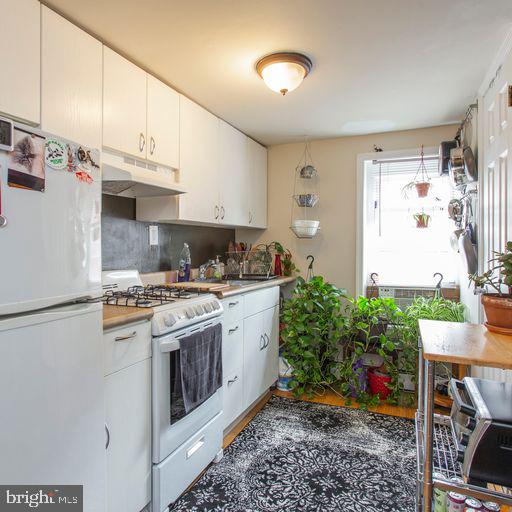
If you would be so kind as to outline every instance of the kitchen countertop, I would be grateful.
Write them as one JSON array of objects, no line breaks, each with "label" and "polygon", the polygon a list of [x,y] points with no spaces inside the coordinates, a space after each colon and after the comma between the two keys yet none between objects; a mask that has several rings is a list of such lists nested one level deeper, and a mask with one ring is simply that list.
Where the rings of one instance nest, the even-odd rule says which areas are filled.
[{"label": "kitchen countertop", "polygon": [[261,289],[277,286],[283,286],[290,283],[294,282],[296,279],[296,277],[285,277],[283,276],[245,286],[232,286],[218,291],[214,291],[218,298],[223,299],[231,296],[254,291]]},{"label": "kitchen countertop", "polygon": [[153,308],[144,308],[108,305],[103,304],[103,329],[106,330],[137,322],[151,319],[153,315]]},{"label": "kitchen countertop", "polygon": [[[153,314],[153,308],[142,308],[108,305],[103,304],[103,329],[106,330],[123,326],[128,324],[152,319]],[[233,286],[217,291],[212,292],[220,299],[244,293],[255,291],[261,289],[277,286],[283,286],[295,281],[297,277],[280,277],[245,286]]]}]

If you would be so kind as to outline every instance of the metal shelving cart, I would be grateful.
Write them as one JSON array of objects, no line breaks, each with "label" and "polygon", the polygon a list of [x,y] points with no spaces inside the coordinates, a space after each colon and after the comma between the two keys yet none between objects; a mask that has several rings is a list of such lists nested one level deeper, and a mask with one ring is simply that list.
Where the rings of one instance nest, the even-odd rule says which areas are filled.
[{"label": "metal shelving cart", "polygon": [[[449,416],[434,414],[434,387],[436,362],[483,366],[495,368],[512,369],[512,339],[488,332],[483,325],[463,324],[425,320],[420,320],[419,361],[418,410],[416,414],[417,470],[417,485],[416,508],[417,512],[431,512],[434,488],[453,491],[485,501],[491,501],[504,505],[512,505],[512,490],[490,486],[486,488],[450,481],[455,477],[462,478],[461,465],[457,460],[456,448],[452,433]],[[446,475],[446,479],[433,478],[434,472],[440,472]]]}]

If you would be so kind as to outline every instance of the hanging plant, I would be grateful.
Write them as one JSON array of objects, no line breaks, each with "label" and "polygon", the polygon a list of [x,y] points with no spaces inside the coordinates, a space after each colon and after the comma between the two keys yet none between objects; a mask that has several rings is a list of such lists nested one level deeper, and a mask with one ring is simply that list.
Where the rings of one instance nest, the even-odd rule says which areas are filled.
[{"label": "hanging plant", "polygon": [[413,217],[416,222],[416,227],[419,228],[428,228],[430,222],[431,216],[427,214],[423,213],[417,213],[413,215]]},{"label": "hanging plant", "polygon": [[420,164],[413,181],[408,183],[403,187],[402,192],[405,197],[408,198],[408,192],[415,188],[419,198],[423,198],[427,197],[431,187],[430,177],[429,177],[424,161],[424,147],[425,146],[421,145],[420,160]]}]

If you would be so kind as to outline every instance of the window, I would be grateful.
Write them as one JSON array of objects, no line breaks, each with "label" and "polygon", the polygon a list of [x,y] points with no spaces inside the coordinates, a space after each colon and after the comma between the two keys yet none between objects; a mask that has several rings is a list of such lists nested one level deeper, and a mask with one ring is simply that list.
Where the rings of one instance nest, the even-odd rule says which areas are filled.
[{"label": "window", "polygon": [[[428,156],[425,161],[425,165],[431,185],[427,197],[420,198],[414,186],[409,189],[404,189],[408,183],[413,183],[420,164],[420,159],[384,160],[376,161],[368,160],[364,162],[365,204],[363,231],[364,240],[363,263],[364,283],[368,285],[370,273],[378,273],[378,284],[390,286],[435,286],[436,280],[432,277],[435,272],[442,272],[445,282],[458,282],[457,255],[450,246],[450,235],[456,230],[453,221],[448,217],[447,206],[453,195],[448,176],[438,176],[438,157]],[[428,227],[421,227],[422,221],[428,221]],[[424,213],[425,217],[417,218]]]}]

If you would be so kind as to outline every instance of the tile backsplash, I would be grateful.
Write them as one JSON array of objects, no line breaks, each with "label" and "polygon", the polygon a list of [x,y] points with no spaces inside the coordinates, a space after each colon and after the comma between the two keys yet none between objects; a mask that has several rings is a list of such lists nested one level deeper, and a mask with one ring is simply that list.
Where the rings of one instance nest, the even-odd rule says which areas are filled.
[{"label": "tile backsplash", "polygon": [[[135,199],[103,194],[102,199],[102,262],[103,270],[122,269],[136,269],[143,273],[153,272],[177,269],[179,257],[184,242],[189,243],[192,259],[192,266],[196,267],[217,255],[224,257],[229,241],[235,240],[235,230],[215,227],[206,227],[142,222],[135,220]],[[158,225],[158,246],[149,246],[149,229],[151,225]]]}]

